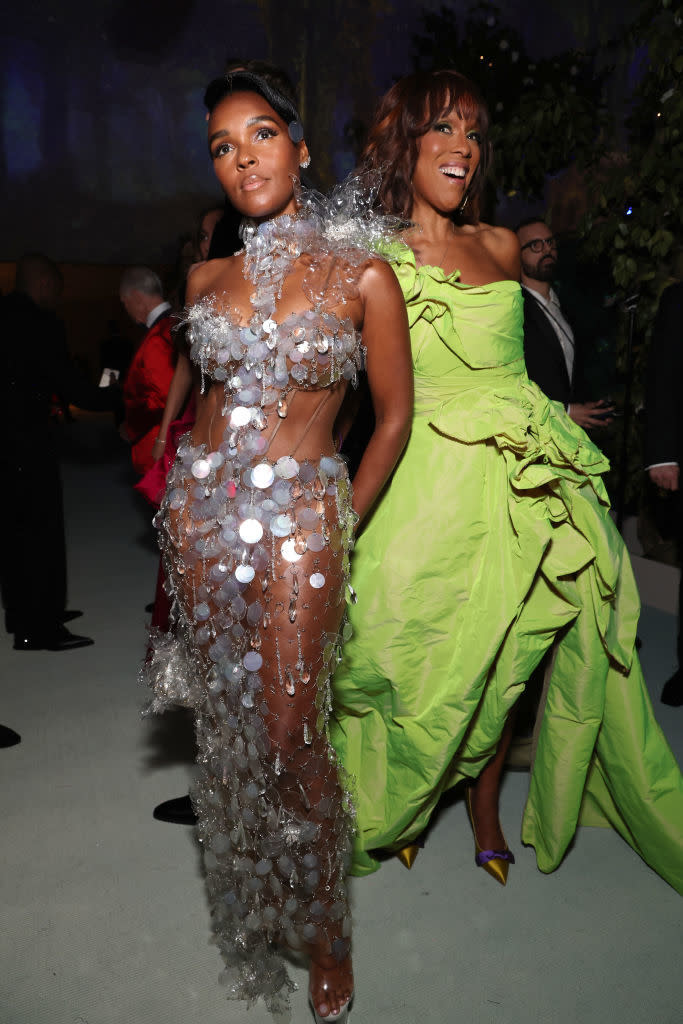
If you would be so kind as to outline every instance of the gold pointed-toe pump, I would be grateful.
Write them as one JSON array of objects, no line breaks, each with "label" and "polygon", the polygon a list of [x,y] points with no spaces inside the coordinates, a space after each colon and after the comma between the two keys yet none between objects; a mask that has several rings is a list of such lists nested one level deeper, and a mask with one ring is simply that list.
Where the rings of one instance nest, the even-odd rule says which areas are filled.
[{"label": "gold pointed-toe pump", "polygon": [[466,791],[466,805],[475,843],[475,862],[477,866],[481,867],[502,885],[506,885],[510,863],[515,863],[515,856],[509,849],[506,841],[504,850],[483,850],[478,841],[471,806],[471,791],[469,786]]},{"label": "gold pointed-toe pump", "polygon": [[412,843],[414,844],[409,844],[397,851],[396,855],[399,860],[407,869],[411,869],[416,859],[420,849],[419,843]]}]

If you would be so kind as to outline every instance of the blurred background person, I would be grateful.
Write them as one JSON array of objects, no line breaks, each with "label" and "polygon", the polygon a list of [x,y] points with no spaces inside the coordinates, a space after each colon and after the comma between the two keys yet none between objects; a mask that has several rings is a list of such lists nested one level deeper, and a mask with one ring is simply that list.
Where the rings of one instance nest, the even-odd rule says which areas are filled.
[{"label": "blurred background person", "polygon": [[123,391],[125,417],[120,429],[122,437],[130,443],[133,466],[138,476],[144,474],[153,463],[152,449],[157,438],[159,428],[175,368],[176,355],[171,333],[173,324],[170,303],[164,300],[162,285],[159,276],[152,270],[143,266],[129,267],[122,276],[120,287],[120,299],[133,322],[145,325],[147,330],[133,358],[124,382]]},{"label": "blurred background person", "polygon": [[604,400],[585,402],[577,402],[577,350],[575,334],[566,312],[562,308],[553,284],[557,274],[558,258],[558,240],[541,218],[527,218],[515,230],[520,243],[521,267],[521,280],[524,302],[524,353],[528,375],[548,397],[563,404],[571,418],[586,430],[611,423],[613,407]]},{"label": "blurred background person", "polygon": [[114,410],[120,401],[118,390],[92,386],[69,359],[64,326],[55,311],[63,291],[63,277],[57,265],[41,252],[22,255],[17,264],[15,291],[0,301],[0,404],[4,413],[5,439],[0,455],[0,468],[5,486],[5,499],[1,504],[0,522],[4,541],[0,558],[0,578],[7,631],[14,634],[14,649],[63,651],[92,645],[92,638],[71,633],[63,623],[83,614],[79,610],[66,610],[67,586],[66,553],[61,475],[54,426],[51,420],[52,396],[87,410]]},{"label": "blurred background person", "polygon": [[[679,541],[679,560],[683,545],[683,509],[680,496],[680,463],[683,450],[683,418],[681,414],[681,400],[683,389],[683,282],[678,282],[665,289],[661,297],[652,333],[645,398],[646,408],[645,459],[649,478],[655,486],[671,494],[676,506]],[[662,690],[661,699],[663,703],[674,706],[683,706],[683,677],[680,670],[683,660],[683,637],[681,633],[681,603],[683,599],[683,573],[680,573],[677,648],[678,667]]]}]

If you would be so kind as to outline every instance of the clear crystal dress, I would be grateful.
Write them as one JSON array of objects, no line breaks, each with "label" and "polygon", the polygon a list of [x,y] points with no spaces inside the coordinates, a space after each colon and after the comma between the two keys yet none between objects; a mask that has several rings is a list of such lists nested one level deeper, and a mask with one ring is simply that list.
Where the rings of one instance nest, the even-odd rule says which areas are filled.
[{"label": "clear crystal dress", "polygon": [[[300,215],[244,227],[244,277],[254,284],[251,319],[246,323],[215,296],[204,299],[186,311],[191,357],[211,385],[222,384],[222,441],[214,451],[183,438],[156,521],[177,625],[173,633],[153,635],[143,677],[154,689],[153,712],[178,703],[195,708],[200,775],[193,791],[216,937],[226,963],[225,979],[231,997],[250,1000],[263,996],[273,1013],[285,1007],[291,986],[278,946],[319,949],[342,960],[349,951],[350,921],[345,881],[353,829],[353,809],[327,734],[331,678],[342,638],[352,532],[355,523],[346,464],[333,453],[302,457],[298,441],[287,454],[271,457],[277,435],[302,390],[319,396],[300,438],[301,445],[336,381],[354,382],[362,360],[362,342],[351,321],[338,313],[357,292],[357,282],[370,253],[356,242],[360,232],[339,209],[326,219],[306,205]],[[303,283],[310,308],[277,321],[275,314],[283,283],[302,254],[308,268]]]}]

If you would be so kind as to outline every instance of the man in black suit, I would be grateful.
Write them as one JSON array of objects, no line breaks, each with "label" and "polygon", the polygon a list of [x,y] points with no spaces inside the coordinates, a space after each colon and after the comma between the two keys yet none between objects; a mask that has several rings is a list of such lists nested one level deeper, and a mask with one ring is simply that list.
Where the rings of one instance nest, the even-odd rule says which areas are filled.
[{"label": "man in black suit", "polygon": [[63,623],[82,613],[66,611],[66,560],[61,475],[50,413],[52,396],[92,411],[113,409],[118,399],[111,389],[93,387],[80,374],[69,360],[64,328],[54,311],[62,292],[62,275],[56,265],[42,254],[27,254],[18,261],[15,291],[0,300],[0,405],[4,421],[4,438],[0,454],[0,471],[5,489],[0,508],[0,530],[4,539],[0,553],[0,578],[7,630],[14,634],[14,649],[62,651],[92,645],[92,639],[71,633]]},{"label": "man in black suit", "polygon": [[521,250],[521,279],[524,301],[524,350],[528,375],[548,397],[563,404],[571,418],[585,429],[602,426],[610,421],[612,409],[605,401],[576,402],[576,345],[573,329],[561,307],[552,284],[556,276],[558,257],[557,240],[543,220],[529,217],[516,228]]},{"label": "man in black suit", "polygon": [[[683,508],[680,491],[680,463],[683,450],[683,416],[681,412],[681,392],[683,385],[683,281],[667,287],[662,294],[652,333],[645,398],[646,406],[645,461],[649,477],[653,484],[668,492],[675,492],[678,508],[679,552],[683,554]],[[681,628],[681,611],[683,599],[683,571],[679,599],[677,651],[679,667],[663,688],[661,699],[663,703],[674,706],[683,706],[683,638]]]}]

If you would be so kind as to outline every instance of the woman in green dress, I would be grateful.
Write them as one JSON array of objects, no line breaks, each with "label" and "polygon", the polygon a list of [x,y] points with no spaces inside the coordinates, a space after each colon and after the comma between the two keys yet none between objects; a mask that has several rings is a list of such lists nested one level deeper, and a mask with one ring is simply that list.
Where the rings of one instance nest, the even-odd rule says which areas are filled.
[{"label": "woman in green dress", "polygon": [[356,875],[377,869],[377,848],[405,854],[421,835],[443,790],[465,779],[478,864],[504,884],[512,857],[497,817],[499,783],[511,728],[511,711],[543,654],[554,644],[554,659],[522,826],[522,841],[534,845],[540,870],[551,871],[559,865],[579,824],[610,824],[672,885],[683,892],[683,779],[654,717],[634,646],[640,604],[627,553],[612,520],[601,476],[608,463],[582,430],[527,377],[523,356],[523,322],[518,245],[511,232],[479,222],[479,198],[490,157],[487,110],[474,85],[453,71],[416,74],[397,83],[382,100],[366,149],[367,164],[384,172],[379,198],[386,212],[409,218],[412,226],[391,254],[408,309],[415,376],[415,408],[411,437],[385,493],[357,539],[351,581],[359,599],[349,611],[354,632],[335,677],[336,716],[331,737],[353,781],[357,804]]}]

